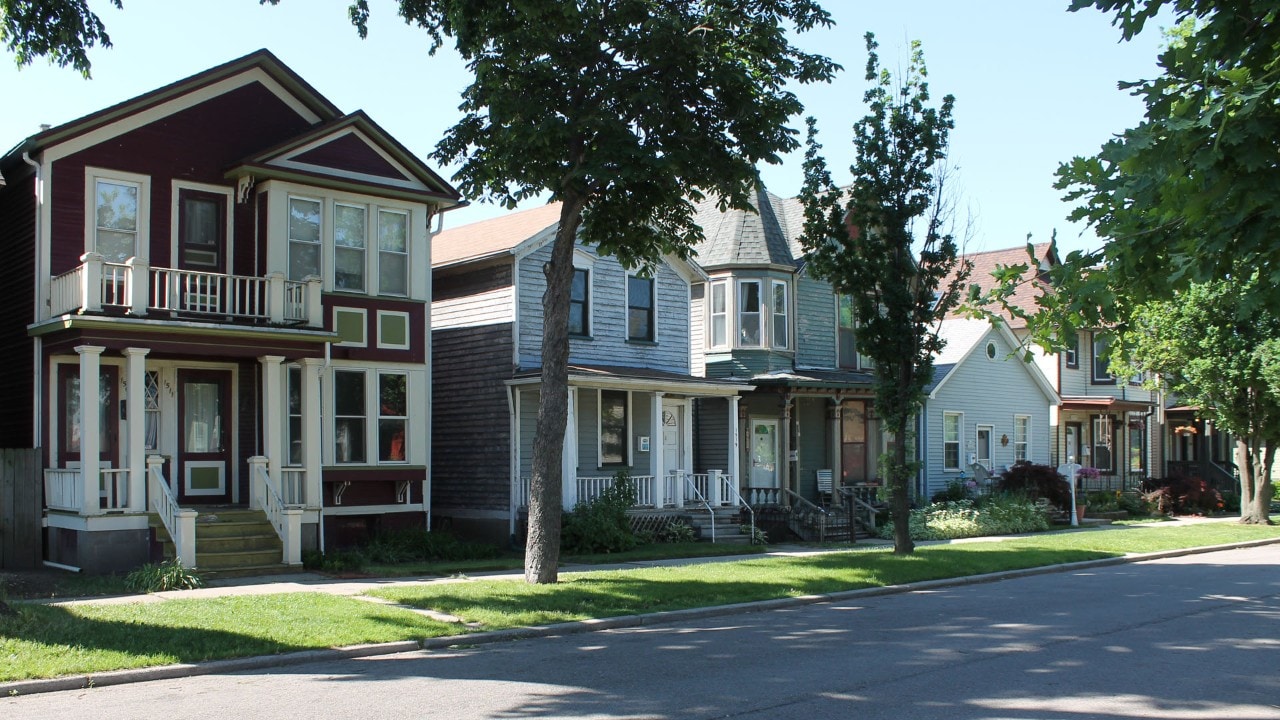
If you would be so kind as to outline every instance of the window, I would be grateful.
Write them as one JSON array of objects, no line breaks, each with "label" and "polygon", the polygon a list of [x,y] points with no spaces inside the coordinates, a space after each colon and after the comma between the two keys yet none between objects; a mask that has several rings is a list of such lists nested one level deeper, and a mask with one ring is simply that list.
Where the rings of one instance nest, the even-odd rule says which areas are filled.
[{"label": "window", "polygon": [[943,470],[961,470],[961,463],[962,429],[963,413],[943,412]]},{"label": "window", "polygon": [[388,349],[405,350],[410,349],[411,344],[409,334],[409,314],[404,312],[378,310],[377,314],[378,330],[378,339],[377,344],[379,348]]},{"label": "window", "polygon": [[408,255],[408,226],[409,222],[407,213],[387,210],[378,210],[378,267],[379,285],[378,290],[381,294],[398,295],[408,295],[409,260]]},{"label": "window", "polygon": [[1025,416],[1019,415],[1014,417],[1014,458],[1015,462],[1024,461],[1029,461],[1030,457],[1029,448],[1031,420],[1031,416]]},{"label": "window", "polygon": [[378,374],[379,386],[379,399],[378,432],[379,454],[378,458],[380,462],[404,462],[406,458],[407,392],[407,374],[403,373],[384,372]]},{"label": "window", "polygon": [[996,344],[993,342],[987,342],[985,349],[985,353],[988,359],[993,361],[996,359],[998,352]]},{"label": "window", "polygon": [[219,273],[224,271],[223,248],[227,246],[226,237],[226,196],[218,193],[200,191],[184,188],[178,188],[178,226],[180,266],[185,269]]},{"label": "window", "polygon": [[745,347],[758,347],[762,345],[761,328],[761,283],[757,281],[740,281],[738,287],[739,345]]},{"label": "window", "polygon": [[837,301],[838,351],[839,368],[858,369],[858,356],[856,344],[856,326],[852,298],[846,295],[838,295]]},{"label": "window", "polygon": [[1109,350],[1109,342],[1106,338],[1095,335],[1093,341],[1092,382],[1096,384],[1114,384],[1115,378],[1109,371],[1109,359],[1107,355]]},{"label": "window", "polygon": [[159,448],[158,437],[160,422],[160,396],[159,375],[158,371],[145,371],[144,376],[144,450],[154,451]]},{"label": "window", "polygon": [[992,437],[995,429],[990,425],[978,425],[976,429],[976,455],[975,462],[990,471],[993,467],[992,460],[992,452],[993,446]]},{"label": "window", "polygon": [[364,371],[335,370],[333,374],[334,380],[334,428],[335,462],[340,463],[366,463],[365,441],[366,421],[365,387],[367,377]]},{"label": "window", "polygon": [[287,419],[286,436],[288,464],[294,466],[301,465],[303,460],[302,455],[303,438],[302,425],[302,372],[300,367],[291,366],[287,368]]},{"label": "window", "polygon": [[334,323],[333,328],[339,337],[339,345],[364,348],[367,344],[367,310],[360,308],[334,308]]},{"label": "window", "polygon": [[727,283],[723,281],[711,283],[710,290],[710,332],[709,339],[710,347],[724,347],[728,345],[727,308]]},{"label": "window", "polygon": [[771,322],[773,347],[777,349],[786,349],[789,345],[788,307],[789,308],[787,283],[775,281],[772,284],[772,313]]},{"label": "window", "polygon": [[569,335],[584,336],[589,336],[591,331],[590,320],[590,271],[586,269],[574,268],[570,296],[568,331]]},{"label": "window", "polygon": [[628,441],[629,436],[628,419],[628,392],[622,391],[599,390],[600,423],[599,440],[599,456],[601,465],[618,464],[627,464],[629,454]]},{"label": "window", "polygon": [[367,222],[367,211],[364,207],[341,204],[334,204],[334,289],[363,292],[365,288],[365,277]]},{"label": "window", "polygon": [[94,178],[94,250],[101,254],[106,262],[122,263],[137,254],[139,233],[140,209],[142,188],[140,183],[112,179]]},{"label": "window", "polygon": [[841,479],[843,484],[865,482],[870,479],[867,469],[867,409],[865,401],[843,401],[840,406],[841,424]]},{"label": "window", "polygon": [[1067,346],[1064,351],[1066,368],[1078,368],[1079,364],[1078,359],[1079,333],[1073,333],[1067,342]]},{"label": "window", "polygon": [[654,280],[650,278],[644,278],[628,275],[627,282],[628,329],[628,340],[651,341],[655,340],[654,325]]},{"label": "window", "polygon": [[309,276],[320,276],[321,240],[321,202],[317,200],[290,197],[288,229],[289,235],[289,279],[299,281]]},{"label": "window", "polygon": [[[1129,472],[1141,474],[1145,472],[1145,422],[1140,419],[1130,419],[1128,424],[1129,452]],[[1219,445],[1215,442],[1213,447],[1216,452]]]},{"label": "window", "polygon": [[1092,466],[1101,471],[1110,473],[1114,471],[1113,452],[1113,430],[1110,416],[1101,415],[1092,418],[1092,439],[1093,443]]}]

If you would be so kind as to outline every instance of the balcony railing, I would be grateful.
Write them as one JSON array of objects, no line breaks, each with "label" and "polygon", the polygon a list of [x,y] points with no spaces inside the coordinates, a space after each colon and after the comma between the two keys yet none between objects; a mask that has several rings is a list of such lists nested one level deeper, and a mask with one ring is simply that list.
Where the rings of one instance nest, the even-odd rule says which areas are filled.
[{"label": "balcony railing", "polygon": [[51,279],[48,300],[50,316],[99,312],[107,308],[121,309],[138,316],[156,313],[246,321],[322,326],[321,281],[313,276],[303,281],[287,281],[280,272],[258,277],[167,268],[152,268],[136,258],[120,263],[107,262],[97,253],[85,253],[80,266]]}]

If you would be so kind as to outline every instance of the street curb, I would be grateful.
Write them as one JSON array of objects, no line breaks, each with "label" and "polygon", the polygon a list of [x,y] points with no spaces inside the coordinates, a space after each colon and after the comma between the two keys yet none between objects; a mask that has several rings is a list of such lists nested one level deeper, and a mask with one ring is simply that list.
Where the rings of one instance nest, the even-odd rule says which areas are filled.
[{"label": "street curb", "polygon": [[815,604],[971,585],[1039,575],[1068,572],[1153,560],[1280,544],[1280,537],[1211,546],[1126,555],[1116,557],[887,586],[725,605],[622,616],[431,638],[203,662],[178,664],[47,679],[0,683],[0,697],[84,689],[140,682],[292,666],[311,663],[489,644],[535,638],[569,635],[616,629],[662,625],[676,622],[792,608]]}]

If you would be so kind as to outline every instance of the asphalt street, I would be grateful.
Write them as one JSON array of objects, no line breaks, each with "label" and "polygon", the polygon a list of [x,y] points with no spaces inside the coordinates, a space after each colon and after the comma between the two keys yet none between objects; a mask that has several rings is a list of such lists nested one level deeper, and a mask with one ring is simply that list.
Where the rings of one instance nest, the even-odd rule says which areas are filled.
[{"label": "asphalt street", "polygon": [[1053,720],[1144,718],[1243,720],[1280,718],[1280,547],[1267,546],[730,616],[685,623],[259,670],[0,699],[0,718],[360,718],[791,718]]}]

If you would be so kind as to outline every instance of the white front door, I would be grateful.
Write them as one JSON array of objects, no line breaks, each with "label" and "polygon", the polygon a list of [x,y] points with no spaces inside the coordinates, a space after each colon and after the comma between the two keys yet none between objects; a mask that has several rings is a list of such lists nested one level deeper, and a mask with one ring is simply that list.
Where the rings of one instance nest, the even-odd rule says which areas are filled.
[{"label": "white front door", "polygon": [[683,464],[682,442],[683,438],[683,422],[682,413],[683,409],[681,405],[664,403],[662,407],[662,415],[661,419],[662,437],[663,467],[667,473],[679,470],[687,470]]},{"label": "white front door", "polygon": [[778,449],[778,433],[779,421],[775,419],[753,419],[750,424],[751,430],[750,440],[751,454],[750,487],[778,488],[778,467],[777,463]]}]

